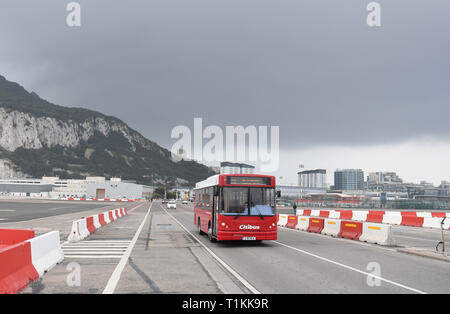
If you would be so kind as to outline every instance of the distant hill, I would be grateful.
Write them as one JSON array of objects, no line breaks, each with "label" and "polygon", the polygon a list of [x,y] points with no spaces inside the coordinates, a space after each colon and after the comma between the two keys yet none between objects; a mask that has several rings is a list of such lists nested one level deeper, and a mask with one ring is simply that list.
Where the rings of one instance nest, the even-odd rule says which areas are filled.
[{"label": "distant hill", "polygon": [[81,178],[87,176],[121,177],[128,180],[135,180],[139,183],[148,184],[165,182],[191,185],[215,173],[207,167],[193,161],[172,162],[170,151],[147,139],[119,119],[94,111],[82,108],[71,108],[53,104],[41,98],[34,92],[30,93],[17,83],[11,82],[0,76],[0,177],[27,177],[58,176],[62,178]]}]

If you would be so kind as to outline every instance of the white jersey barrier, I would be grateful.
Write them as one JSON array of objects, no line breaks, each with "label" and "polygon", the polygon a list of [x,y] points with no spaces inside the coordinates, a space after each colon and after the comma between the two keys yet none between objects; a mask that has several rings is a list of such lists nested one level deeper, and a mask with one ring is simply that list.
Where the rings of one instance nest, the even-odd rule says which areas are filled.
[{"label": "white jersey barrier", "polygon": [[125,208],[119,208],[100,214],[91,216],[77,220],[72,222],[72,229],[68,239],[69,242],[77,242],[82,240],[86,238],[93,233],[98,229],[107,224],[112,222],[121,217],[128,214]]},{"label": "white jersey barrier", "polygon": [[278,226],[282,226],[282,227],[286,226],[287,221],[288,219],[288,215],[286,214],[281,214],[279,215]]},{"label": "white jersey barrier", "polygon": [[329,219],[325,218],[324,223],[324,227],[321,233],[327,235],[334,236],[332,237],[337,237],[340,231],[341,222],[337,219]]},{"label": "white jersey barrier", "polygon": [[383,224],[371,223],[363,222],[363,230],[361,235],[359,239],[361,241],[378,244],[379,245],[384,245],[391,246],[395,244],[393,239],[392,232],[392,225]]},{"label": "white jersey barrier", "polygon": [[63,261],[64,257],[60,244],[60,236],[59,231],[52,231],[34,238],[27,240],[31,246],[31,255],[32,263],[39,275],[39,277],[42,277],[44,273],[51,269],[57,264]]},{"label": "white jersey barrier", "polygon": [[366,221],[368,213],[368,211],[353,211],[352,220],[359,221]]},{"label": "white jersey barrier", "polygon": [[296,229],[304,231],[306,231],[309,225],[309,221],[310,217],[304,216],[299,216],[298,219],[297,226],[294,228]]},{"label": "white jersey barrier", "polygon": [[332,219],[339,219],[340,217],[340,213],[334,210],[331,210],[329,213],[329,218]]},{"label": "white jersey barrier", "polygon": [[79,220],[73,221],[72,225],[72,229],[68,239],[69,242],[77,242],[82,240],[86,238],[90,235],[90,233],[87,228],[87,222],[85,218]]},{"label": "white jersey barrier", "polygon": [[402,220],[402,216],[400,212],[386,212],[383,217],[382,223],[385,224],[397,225],[401,225]]}]

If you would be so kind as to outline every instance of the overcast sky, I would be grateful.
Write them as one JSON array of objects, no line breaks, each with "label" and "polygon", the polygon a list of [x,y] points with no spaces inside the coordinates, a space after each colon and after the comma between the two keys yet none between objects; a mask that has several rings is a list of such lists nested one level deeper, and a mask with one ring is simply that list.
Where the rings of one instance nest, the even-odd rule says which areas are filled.
[{"label": "overcast sky", "polygon": [[79,29],[66,26],[67,0],[2,0],[0,7],[0,74],[54,103],[69,106],[85,107],[118,117],[150,139],[168,148],[175,142],[170,137],[171,129],[178,125],[193,126],[193,117],[202,117],[204,125],[280,125],[281,167],[277,175],[282,176],[284,183],[295,183],[299,163],[305,164],[305,168],[327,168],[330,182],[335,168],[357,167],[367,171],[397,171],[405,180],[417,182],[422,179],[436,183],[450,179],[450,18],[450,0],[412,0],[380,1],[382,12],[380,28],[369,28],[366,23],[368,0],[129,0],[125,1],[91,0],[80,1],[82,25]]}]

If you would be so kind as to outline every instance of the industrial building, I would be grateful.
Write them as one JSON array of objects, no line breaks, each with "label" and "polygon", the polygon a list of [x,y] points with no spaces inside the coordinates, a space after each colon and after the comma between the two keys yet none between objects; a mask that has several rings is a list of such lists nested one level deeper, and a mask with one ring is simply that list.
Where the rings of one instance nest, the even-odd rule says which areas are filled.
[{"label": "industrial building", "polygon": [[153,191],[152,187],[142,185],[131,182],[122,181],[120,178],[112,178],[111,180],[102,182],[88,183],[86,185],[86,196],[89,198],[106,199],[104,198],[114,199],[123,198],[134,199],[147,198],[151,197]]},{"label": "industrial building", "polygon": [[145,198],[150,198],[155,188],[138,184],[134,182],[124,182],[119,178],[111,178],[110,182],[103,177],[87,177],[84,179],[61,179],[57,177],[44,177],[41,179],[0,179],[0,196],[7,197],[21,197],[44,198],[49,198],[58,199],[71,197],[76,198],[126,198],[130,199]]},{"label": "industrial building", "polygon": [[4,196],[25,197],[50,197],[50,194],[53,189],[53,184],[37,179],[2,179],[0,182],[0,195]]},{"label": "industrial building", "polygon": [[316,189],[326,190],[327,188],[326,177],[326,170],[324,169],[317,169],[313,170],[307,170],[299,172],[298,171],[298,176],[299,186],[303,188],[307,188]]},{"label": "industrial building", "polygon": [[364,172],[360,169],[342,169],[334,171],[334,190],[364,190]]},{"label": "industrial building", "polygon": [[220,165],[220,174],[253,174],[255,167],[251,165],[241,163],[221,162]]}]

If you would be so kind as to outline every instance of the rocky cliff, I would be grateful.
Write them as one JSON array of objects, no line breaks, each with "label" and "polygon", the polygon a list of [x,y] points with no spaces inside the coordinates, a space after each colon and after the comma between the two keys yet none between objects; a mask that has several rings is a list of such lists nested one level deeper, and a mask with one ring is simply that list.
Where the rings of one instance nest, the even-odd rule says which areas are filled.
[{"label": "rocky cliff", "polygon": [[169,151],[149,140],[117,118],[104,115],[98,112],[80,108],[70,108],[52,104],[40,98],[37,94],[27,92],[23,87],[0,76],[0,177],[19,177],[28,176],[39,177],[44,175],[76,178],[91,175],[117,176],[147,184],[154,182],[167,180],[175,182],[192,184],[212,174],[210,170],[203,165],[190,161],[173,162]]}]

